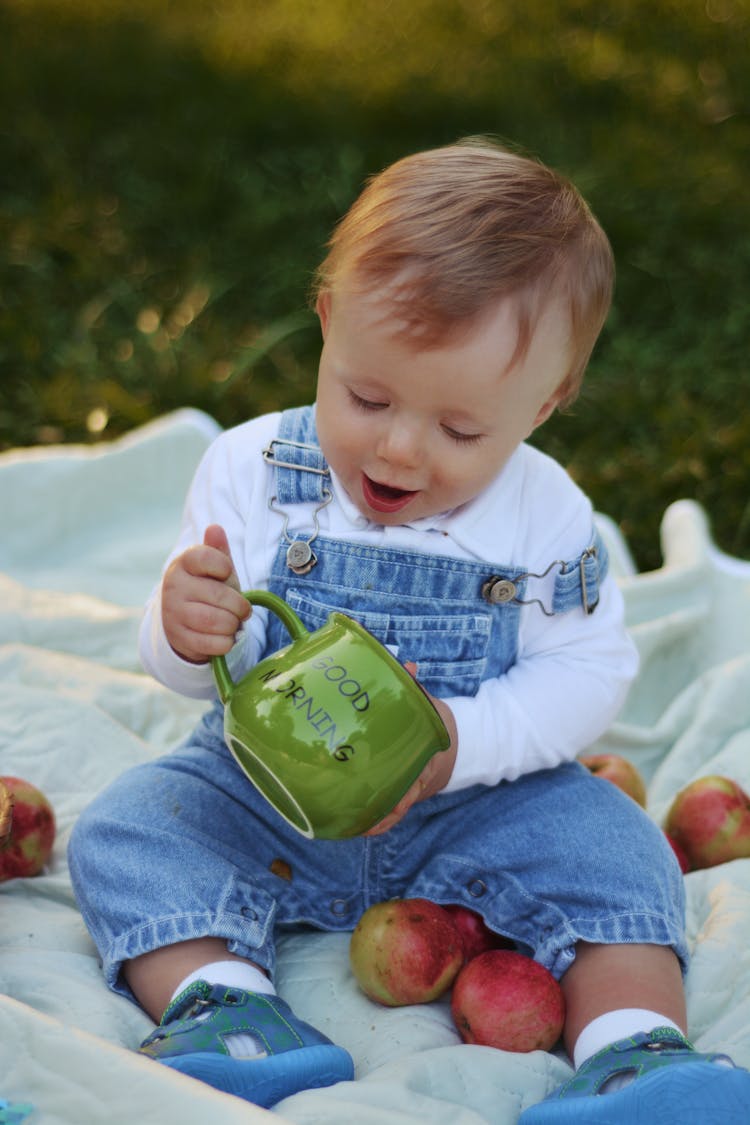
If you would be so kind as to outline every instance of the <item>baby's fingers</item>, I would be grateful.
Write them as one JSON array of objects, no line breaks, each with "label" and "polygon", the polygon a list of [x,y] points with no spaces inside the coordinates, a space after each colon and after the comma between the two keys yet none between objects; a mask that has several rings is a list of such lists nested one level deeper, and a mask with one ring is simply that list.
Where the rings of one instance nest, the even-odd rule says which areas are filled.
[{"label": "baby's fingers", "polygon": [[195,603],[186,608],[181,621],[173,626],[170,641],[175,649],[189,659],[203,662],[217,655],[226,655],[235,644],[238,624],[236,616],[211,607]]},{"label": "baby's fingers", "polygon": [[231,556],[222,551],[205,544],[200,544],[192,547],[185,551],[180,560],[186,573],[193,577],[206,578],[212,578],[224,584],[235,572]]},{"label": "baby's fingers", "polygon": [[165,573],[162,589],[162,621],[167,639],[173,650],[189,661],[201,663],[216,655],[224,655],[231,649],[240,626],[250,613],[250,605],[243,596],[224,581],[203,575],[193,575],[185,565],[187,553]]},{"label": "baby's fingers", "polygon": [[225,607],[217,601],[208,602],[202,601],[191,601],[184,604],[181,620],[183,627],[188,631],[207,637],[223,637],[232,643],[241,623],[239,616],[231,604]]},{"label": "baby's fingers", "polygon": [[[227,535],[223,528],[219,525],[214,524],[207,527],[204,536],[204,545],[210,549],[219,553],[224,557],[224,565],[219,567],[222,573],[214,576],[220,577],[232,587],[239,592],[241,588],[234,565]],[[227,571],[227,560],[230,568]]]},{"label": "baby's fingers", "polygon": [[380,821],[363,835],[368,836],[377,836],[383,834],[391,829],[403,819],[414,804],[424,798],[426,790],[426,784],[421,774],[393,809]]}]

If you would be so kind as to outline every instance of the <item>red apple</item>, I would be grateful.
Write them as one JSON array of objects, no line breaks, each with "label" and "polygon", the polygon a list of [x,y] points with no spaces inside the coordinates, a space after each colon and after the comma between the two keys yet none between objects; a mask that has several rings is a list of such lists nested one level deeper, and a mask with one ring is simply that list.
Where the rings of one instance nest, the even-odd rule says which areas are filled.
[{"label": "red apple", "polygon": [[11,795],[13,803],[10,832],[4,844],[0,845],[0,882],[17,877],[27,877],[39,874],[49,858],[54,842],[56,827],[53,809],[44,794],[31,783],[15,777],[3,776],[0,780]]},{"label": "red apple", "polygon": [[0,778],[0,849],[4,846],[9,839],[12,821],[13,803],[13,795]]},{"label": "red apple", "polygon": [[352,935],[350,946],[350,963],[355,979],[369,998],[387,1006],[397,1006],[429,1002],[439,997],[450,987],[464,961],[462,938],[451,918],[441,906],[421,898],[395,899],[373,905],[362,916]]},{"label": "red apple", "polygon": [[596,776],[610,781],[633,799],[641,806],[645,808],[646,804],[646,787],[643,778],[638,770],[628,759],[613,753],[581,754],[578,760]]},{"label": "red apple", "polygon": [[710,867],[738,858],[750,858],[750,798],[738,783],[724,776],[710,775],[695,780],[677,794],[668,812],[665,827],[666,833],[684,849],[692,868],[699,869]]},{"label": "red apple", "polygon": [[671,847],[674,852],[681,870],[683,874],[689,873],[691,867],[690,861],[684,848],[672,837],[669,834],[665,833],[666,838]]},{"label": "red apple", "polygon": [[481,954],[468,963],[460,972],[453,987],[451,1010],[455,1024],[464,1042],[516,1052],[551,1049],[561,1036],[565,1014],[564,997],[560,985],[546,968],[521,953],[503,950],[492,950]]},{"label": "red apple", "polygon": [[459,904],[447,904],[442,907],[451,917],[461,936],[463,943],[465,960],[469,961],[481,953],[494,948],[513,948],[513,942],[501,935],[497,934],[490,929],[479,914]]}]

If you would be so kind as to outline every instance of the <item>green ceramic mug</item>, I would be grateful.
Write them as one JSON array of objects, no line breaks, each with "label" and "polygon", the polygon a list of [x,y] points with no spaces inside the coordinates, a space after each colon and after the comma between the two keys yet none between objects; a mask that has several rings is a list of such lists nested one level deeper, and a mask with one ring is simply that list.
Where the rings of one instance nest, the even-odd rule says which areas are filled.
[{"label": "green ceramic mug", "polygon": [[310,633],[285,600],[267,591],[250,590],[243,594],[252,605],[265,607],[277,615],[290,634],[291,643],[260,662],[237,683],[232,678],[224,657],[213,658],[214,677],[225,709],[224,728],[227,744],[243,771],[278,812],[304,836],[334,839],[360,835],[381,820],[398,802],[434,754],[449,747],[449,734],[428,695],[391,653],[364,627],[344,613],[332,612],[324,626]]}]

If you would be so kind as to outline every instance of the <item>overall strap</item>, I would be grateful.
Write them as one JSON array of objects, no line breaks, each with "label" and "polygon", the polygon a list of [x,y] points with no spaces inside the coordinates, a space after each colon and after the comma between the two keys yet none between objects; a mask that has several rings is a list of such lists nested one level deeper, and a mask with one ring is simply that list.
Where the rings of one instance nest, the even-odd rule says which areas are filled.
[{"label": "overall strap", "polygon": [[598,530],[595,527],[590,544],[578,558],[561,564],[561,568],[555,579],[552,613],[562,613],[581,606],[588,615],[593,612],[599,602],[599,589],[607,574],[609,566],[609,555],[605,544]]},{"label": "overall strap", "polygon": [[326,492],[330,491],[330,472],[317,440],[314,411],[312,405],[289,409],[282,413],[278,434],[263,451],[263,458],[267,463],[276,467],[275,499],[280,504],[312,502],[320,503],[326,499]]},{"label": "overall strap", "polygon": [[[495,573],[484,582],[481,589],[482,597],[489,603],[495,605],[536,605],[547,617],[581,608],[588,614],[593,613],[599,601],[599,589],[609,569],[609,554],[598,529],[593,527],[589,544],[580,555],[570,560],[555,560],[541,573],[528,572],[518,573]],[[544,592],[537,594],[537,588]]]}]

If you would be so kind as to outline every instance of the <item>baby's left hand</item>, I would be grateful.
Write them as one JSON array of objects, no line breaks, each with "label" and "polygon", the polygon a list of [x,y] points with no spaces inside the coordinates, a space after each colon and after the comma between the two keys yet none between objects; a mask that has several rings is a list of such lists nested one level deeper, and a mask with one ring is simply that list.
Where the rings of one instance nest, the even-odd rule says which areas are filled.
[{"label": "baby's left hand", "polygon": [[433,755],[419,776],[391,812],[366,833],[365,836],[376,836],[386,832],[400,822],[414,804],[427,799],[441,791],[450,779],[455,763],[457,751],[457,730],[452,711],[443,701],[430,695],[431,700],[444,723],[450,736],[450,743],[447,749]]}]

